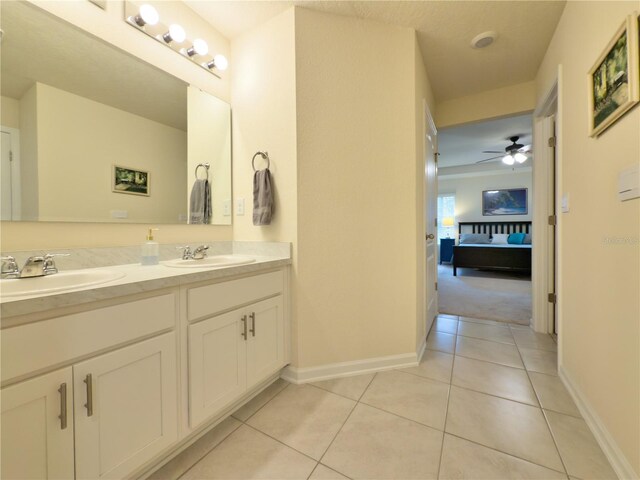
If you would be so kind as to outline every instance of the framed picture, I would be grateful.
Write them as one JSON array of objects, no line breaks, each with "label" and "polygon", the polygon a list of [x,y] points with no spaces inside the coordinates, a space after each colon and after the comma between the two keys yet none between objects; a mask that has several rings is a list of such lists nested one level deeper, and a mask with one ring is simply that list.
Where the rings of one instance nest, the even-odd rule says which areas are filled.
[{"label": "framed picture", "polygon": [[482,216],[511,215],[526,215],[528,212],[527,200],[528,194],[528,188],[517,188],[513,189],[491,190],[482,191]]},{"label": "framed picture", "polygon": [[639,47],[638,32],[638,18],[635,14],[629,16],[618,30],[588,73],[589,89],[589,127],[591,137],[597,137],[635,104],[639,101],[640,90],[638,68]]},{"label": "framed picture", "polygon": [[112,192],[148,196],[150,195],[149,184],[150,186],[150,176],[149,172],[116,165],[113,165],[113,173]]}]

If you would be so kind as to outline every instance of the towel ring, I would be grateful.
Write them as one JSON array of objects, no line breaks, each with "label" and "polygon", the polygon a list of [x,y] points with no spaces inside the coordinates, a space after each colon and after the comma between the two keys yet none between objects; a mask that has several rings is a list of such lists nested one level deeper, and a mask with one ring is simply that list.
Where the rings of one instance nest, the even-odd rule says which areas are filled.
[{"label": "towel ring", "polygon": [[202,167],[205,168],[207,177],[207,181],[209,178],[209,172],[210,164],[208,163],[200,163],[202,164],[198,164],[195,169],[195,178],[198,179],[198,169]]},{"label": "towel ring", "polygon": [[270,167],[270,159],[267,151],[263,152],[259,151],[254,154],[254,155],[252,159],[252,167],[254,172],[256,171],[255,164],[255,158],[259,155],[264,159],[267,161],[267,169],[271,168]]}]

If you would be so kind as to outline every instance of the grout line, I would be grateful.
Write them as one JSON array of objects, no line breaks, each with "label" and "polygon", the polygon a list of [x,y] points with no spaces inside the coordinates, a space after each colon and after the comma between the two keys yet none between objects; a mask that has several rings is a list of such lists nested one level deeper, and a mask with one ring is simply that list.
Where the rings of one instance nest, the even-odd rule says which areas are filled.
[{"label": "grout line", "polygon": [[[447,396],[447,403],[445,411],[445,420],[443,425],[443,429],[441,447],[440,457],[439,459],[436,478],[439,478],[442,465],[442,461],[444,452],[444,444],[446,433],[446,429],[449,412],[449,406],[451,401],[453,374],[455,366],[456,356],[454,353],[452,364],[451,367],[451,371],[449,381],[449,388]],[[456,346],[457,344],[457,335],[456,337]]]},{"label": "grout line", "polygon": [[273,440],[289,449],[290,449],[312,460],[317,463],[319,460],[314,458],[307,454],[293,447],[274,437],[267,433],[266,433],[255,427],[246,423],[244,423],[245,426]]},{"label": "grout line", "polygon": [[[268,404],[284,391],[292,385],[291,383],[287,382],[287,385],[286,385],[272,397],[248,417],[244,421],[232,415],[235,419],[243,423],[247,422]],[[266,388],[255,397],[251,401],[253,400],[263,393]],[[240,409],[242,408],[244,407],[240,407]]]},{"label": "grout line", "polygon": [[315,466],[308,476],[307,475],[307,480],[309,480],[317,468],[320,463],[318,461]]}]

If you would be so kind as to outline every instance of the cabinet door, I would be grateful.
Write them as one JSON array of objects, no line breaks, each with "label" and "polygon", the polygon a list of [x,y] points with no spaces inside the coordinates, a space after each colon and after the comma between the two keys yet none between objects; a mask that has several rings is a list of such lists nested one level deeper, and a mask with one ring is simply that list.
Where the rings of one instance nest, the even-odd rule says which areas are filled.
[{"label": "cabinet door", "polygon": [[284,365],[284,327],[283,304],[282,295],[253,304],[247,308],[249,319],[249,332],[247,350],[247,388],[250,388],[274,373]]},{"label": "cabinet door", "polygon": [[246,347],[247,321],[242,310],[235,310],[189,326],[189,397],[190,425],[193,429],[204,420],[217,412],[244,392],[246,388]]},{"label": "cabinet door", "polygon": [[167,334],[114,351],[73,366],[76,445],[76,471],[78,479],[123,478],[177,440],[177,390],[175,333]]},{"label": "cabinet door", "polygon": [[[72,479],[74,475],[74,448],[72,408],[72,368],[68,367],[3,389],[0,394],[2,408],[1,421],[1,477],[5,479]],[[66,414],[66,426],[62,423]]]}]

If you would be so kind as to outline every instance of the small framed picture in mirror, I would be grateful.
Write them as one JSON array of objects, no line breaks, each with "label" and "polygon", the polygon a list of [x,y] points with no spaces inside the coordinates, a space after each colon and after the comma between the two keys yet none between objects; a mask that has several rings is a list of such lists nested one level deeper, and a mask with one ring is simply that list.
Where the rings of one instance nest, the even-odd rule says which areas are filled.
[{"label": "small framed picture in mirror", "polygon": [[115,165],[113,165],[113,174],[112,191],[116,193],[121,193],[146,196],[150,196],[150,176],[149,172],[132,168]]}]

